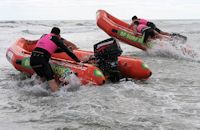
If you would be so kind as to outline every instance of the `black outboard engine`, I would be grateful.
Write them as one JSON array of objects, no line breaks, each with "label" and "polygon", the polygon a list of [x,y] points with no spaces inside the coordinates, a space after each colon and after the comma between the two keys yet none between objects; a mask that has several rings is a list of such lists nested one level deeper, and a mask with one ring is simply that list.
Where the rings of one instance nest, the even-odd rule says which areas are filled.
[{"label": "black outboard engine", "polygon": [[94,55],[97,60],[97,64],[98,66],[103,72],[109,78],[111,82],[118,82],[120,79],[121,75],[119,70],[118,69],[118,56],[120,56],[122,52],[122,50],[119,45],[117,41],[113,38],[109,38],[109,39],[104,40],[94,45]]}]

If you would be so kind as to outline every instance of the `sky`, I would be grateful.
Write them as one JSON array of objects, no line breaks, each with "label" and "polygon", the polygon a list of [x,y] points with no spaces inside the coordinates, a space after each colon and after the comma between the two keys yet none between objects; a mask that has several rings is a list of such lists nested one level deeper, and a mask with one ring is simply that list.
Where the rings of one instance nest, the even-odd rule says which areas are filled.
[{"label": "sky", "polygon": [[200,19],[200,0],[0,0],[0,20],[95,20],[96,16],[96,10],[102,9],[106,11],[116,17],[120,19],[130,19],[134,14],[141,18],[154,19]]}]

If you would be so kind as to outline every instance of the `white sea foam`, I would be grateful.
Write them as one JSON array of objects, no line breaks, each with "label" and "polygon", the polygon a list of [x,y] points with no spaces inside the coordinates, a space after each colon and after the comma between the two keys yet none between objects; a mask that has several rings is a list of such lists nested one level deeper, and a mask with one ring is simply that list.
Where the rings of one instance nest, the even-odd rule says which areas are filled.
[{"label": "white sea foam", "polygon": [[19,38],[22,37],[29,39],[38,39],[44,33],[48,33],[53,25],[61,27],[61,32],[63,37],[77,44],[81,49],[88,50],[93,50],[93,44],[110,37],[97,27],[94,21],[5,21],[0,22],[1,31],[0,32],[0,40],[1,44],[0,49],[0,111],[0,129],[30,130],[37,129],[49,130],[50,129],[132,129],[177,129],[184,130],[200,128],[199,118],[200,108],[199,98],[200,90],[199,88],[200,84],[200,73],[199,63],[195,61],[200,57],[190,57],[190,55],[184,55],[180,48],[182,47],[188,47],[193,50],[199,55],[199,40],[200,42],[199,32],[200,20],[182,21],[154,21],[158,27],[166,31],[173,32],[177,32],[187,36],[189,40],[184,44],[179,44],[167,42],[158,42],[158,46],[146,53],[131,46],[120,43],[123,50],[123,55],[131,55],[142,59],[148,64],[153,73],[149,80],[144,82],[130,81],[124,81],[115,84],[107,83],[101,87],[89,85],[81,85],[76,91],[68,91],[69,86],[79,86],[75,76],[70,84],[64,86],[56,93],[52,93],[47,89],[48,85],[46,83],[42,84],[35,77],[29,78],[21,76],[10,64],[5,57],[6,49]]}]

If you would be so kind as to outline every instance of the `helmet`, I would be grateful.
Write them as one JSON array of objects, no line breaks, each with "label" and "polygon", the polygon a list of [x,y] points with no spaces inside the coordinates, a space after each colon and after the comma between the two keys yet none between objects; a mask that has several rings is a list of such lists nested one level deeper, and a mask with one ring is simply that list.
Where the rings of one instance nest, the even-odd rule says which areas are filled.
[{"label": "helmet", "polygon": [[136,25],[139,25],[139,21],[134,21],[135,26]]},{"label": "helmet", "polygon": [[137,16],[133,16],[132,19],[133,20],[137,19]]},{"label": "helmet", "polygon": [[58,35],[60,35],[60,29],[57,27],[53,27],[51,31],[51,33]]}]

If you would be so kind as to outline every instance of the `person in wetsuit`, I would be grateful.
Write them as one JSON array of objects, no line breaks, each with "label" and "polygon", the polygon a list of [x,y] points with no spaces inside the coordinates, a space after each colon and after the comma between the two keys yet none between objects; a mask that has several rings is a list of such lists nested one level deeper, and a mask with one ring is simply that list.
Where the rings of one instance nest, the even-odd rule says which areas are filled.
[{"label": "person in wetsuit", "polygon": [[170,36],[171,36],[171,34],[166,32],[161,31],[159,28],[158,29],[154,23],[144,19],[140,18],[136,17],[138,16],[133,16],[132,18],[132,22],[130,26],[129,25],[130,28],[133,27],[135,21],[138,21],[140,25],[141,24],[145,25],[149,27],[150,27],[157,32],[163,35]]},{"label": "person in wetsuit", "polygon": [[36,45],[36,47],[32,52],[30,59],[30,64],[33,69],[36,73],[38,75],[43,79],[45,79],[47,80],[52,92],[54,92],[58,90],[59,88],[54,78],[54,74],[52,69],[49,63],[49,60],[51,56],[58,48],[63,51],[68,55],[74,60],[77,62],[81,62],[80,61],[73,52],[72,53],[68,47],[64,45],[62,38],[60,36],[60,29],[56,27],[53,27],[50,33],[48,34],[43,35],[38,41]]},{"label": "person in wetsuit", "polygon": [[162,36],[153,29],[152,28],[147,26],[143,24],[141,24],[137,21],[134,21],[134,27],[133,31],[134,33],[138,33],[146,36],[144,38],[144,43],[146,43],[150,36],[150,38],[155,38],[156,37],[160,39],[162,39]]}]

